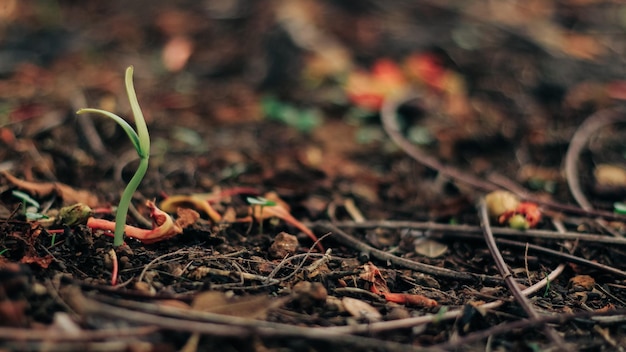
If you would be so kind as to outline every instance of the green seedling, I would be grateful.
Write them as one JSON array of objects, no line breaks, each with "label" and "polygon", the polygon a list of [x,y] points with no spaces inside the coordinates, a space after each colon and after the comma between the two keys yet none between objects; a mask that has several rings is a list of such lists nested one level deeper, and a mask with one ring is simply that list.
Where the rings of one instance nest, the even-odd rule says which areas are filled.
[{"label": "green seedling", "polygon": [[625,215],[626,215],[626,203],[622,202],[615,202],[614,205],[614,211],[616,214]]},{"label": "green seedling", "polygon": [[[264,207],[269,206],[275,206],[277,202],[271,201],[263,197],[247,197],[246,199],[249,204],[255,206],[253,205],[257,205],[261,208],[260,209],[259,215],[261,219],[262,217]],[[259,230],[262,234],[263,230],[263,221],[259,221]]]},{"label": "green seedling", "polygon": [[119,246],[123,244],[124,238],[124,230],[129,206],[133,195],[146,173],[149,164],[150,144],[150,139],[146,123],[135,93],[132,77],[133,77],[133,67],[131,66],[126,69],[125,80],[126,90],[135,122],[136,130],[127,122],[119,116],[110,112],[100,109],[86,108],[78,110],[76,114],[95,113],[110,118],[120,125],[126,133],[131,141],[140,159],[139,165],[135,173],[123,192],[117,209],[114,242],[114,246]]},{"label": "green seedling", "polygon": [[0,250],[0,256],[3,255],[8,252],[8,248],[7,248]]},{"label": "green seedling", "polygon": [[13,196],[20,199],[22,201],[22,205],[23,213],[28,220],[34,220],[47,219],[47,216],[38,212],[40,208],[40,204],[34,199],[27,194],[23,192],[17,190],[13,190],[12,193]]}]

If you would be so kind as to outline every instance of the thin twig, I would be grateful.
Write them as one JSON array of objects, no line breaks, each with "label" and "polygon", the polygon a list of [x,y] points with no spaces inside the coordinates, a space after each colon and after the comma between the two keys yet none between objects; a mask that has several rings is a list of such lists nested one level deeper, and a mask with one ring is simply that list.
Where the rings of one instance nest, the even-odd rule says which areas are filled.
[{"label": "thin twig", "polygon": [[[331,329],[337,332],[354,334],[377,333],[399,329],[411,328],[426,324],[439,322],[459,318],[463,313],[463,309],[456,309],[445,312],[441,311],[436,314],[429,314],[422,316],[408,318],[389,321],[377,322],[372,323],[338,327],[318,328],[321,329]],[[524,295],[530,295],[539,291],[545,287],[547,283],[555,280],[561,273],[558,269],[553,271],[545,278],[533,285],[523,290]],[[495,309],[504,304],[505,300],[499,300],[487,303],[480,306],[481,309],[488,310]]]},{"label": "thin twig", "polygon": [[562,314],[539,317],[535,319],[526,319],[500,324],[484,330],[471,333],[459,337],[453,342],[449,341],[430,347],[445,350],[456,350],[471,343],[485,339],[492,336],[510,333],[511,331],[528,329],[550,323],[558,323],[562,324],[573,319],[584,319],[602,317],[608,314],[620,314],[620,311],[608,312],[595,312],[582,312],[574,314]]},{"label": "thin twig", "polygon": [[381,120],[384,130],[399,147],[417,161],[422,164],[439,172],[444,175],[472,186],[480,190],[489,192],[497,189],[498,187],[491,183],[485,181],[468,173],[447,165],[442,164],[439,160],[423,152],[415,146],[402,135],[396,116],[397,110],[400,106],[410,101],[421,98],[416,92],[406,92],[397,98],[385,100],[381,109]]},{"label": "thin twig", "polygon": [[396,265],[435,276],[444,277],[450,279],[464,281],[479,281],[491,284],[501,284],[502,280],[497,277],[487,275],[455,271],[450,269],[443,268],[412,261],[372,247],[348,234],[330,222],[316,222],[315,226],[322,230],[332,232],[333,236],[332,238],[343,244],[362,252],[368,253],[379,260],[388,261]]},{"label": "thin twig", "polygon": [[[513,275],[504,261],[501,253],[498,248],[489,223],[489,217],[487,207],[483,196],[478,203],[478,211],[484,233],[485,240],[490,251],[494,259],[497,268],[504,279],[507,286],[517,302],[531,319],[541,318],[526,296],[525,296],[515,280]],[[564,340],[552,327],[545,325],[544,332],[549,339],[562,351],[570,351],[571,349],[567,347]]]},{"label": "thin twig", "polygon": [[75,342],[95,341],[100,340],[130,338],[136,338],[140,336],[148,335],[158,331],[158,327],[147,324],[149,326],[131,327],[126,327],[118,329],[82,330],[77,334],[74,332],[66,332],[55,329],[44,330],[40,329],[13,328],[9,327],[0,327],[0,339],[4,340],[21,341]]},{"label": "thin twig", "polygon": [[[448,165],[444,165],[435,158],[430,156],[418,148],[403,136],[400,130],[396,116],[399,107],[411,101],[418,100],[422,97],[414,92],[409,91],[401,93],[392,99],[385,99],[381,111],[381,120],[384,130],[397,145],[406,153],[418,162],[437,171],[442,174],[462,183],[472,186],[481,191],[488,192],[501,188],[499,184],[495,183],[490,180],[486,181],[473,175]],[[626,221],[626,216],[605,211],[590,209],[582,209],[582,208],[549,200],[537,199],[528,192],[521,189],[518,188],[510,190],[521,198],[533,201],[542,205],[556,210],[580,215],[600,217],[607,219]]]},{"label": "thin twig", "polygon": [[[548,255],[566,262],[568,262],[584,266],[618,276],[622,278],[626,278],[626,272],[617,268],[592,261],[579,257],[547,248],[537,245],[504,239],[496,239],[496,243],[511,247],[523,248],[527,247],[531,250],[535,252]],[[458,233],[451,234],[449,235],[454,237],[478,239],[481,236]]]},{"label": "thin twig", "polygon": [[352,336],[329,330],[301,327],[287,324],[275,323],[252,319],[157,305],[155,304],[100,298],[115,304],[109,304],[93,299],[85,297],[78,289],[74,289],[68,294],[73,307],[84,314],[101,316],[128,321],[140,324],[148,324],[169,330],[199,333],[212,336],[244,338],[251,336],[294,338],[324,341],[371,349],[371,348],[392,351],[418,351],[418,349],[409,345],[360,336]]},{"label": "thin twig", "polygon": [[[623,108],[615,108],[613,109],[607,109],[596,112],[589,117],[578,127],[571,140],[567,151],[564,163],[564,169],[567,182],[571,193],[575,200],[583,209],[588,211],[593,209],[593,207],[583,192],[581,188],[577,165],[580,155],[590,136],[600,129],[614,123],[621,122],[626,122],[626,113]],[[595,220],[604,230],[616,237],[621,237],[621,235],[609,227],[604,220],[599,218]]]},{"label": "thin twig", "polygon": [[570,191],[575,200],[583,209],[588,210],[593,208],[591,204],[582,191],[579,178],[577,164],[579,156],[586,144],[590,136],[598,130],[606,126],[619,122],[626,122],[626,111],[622,108],[615,108],[613,109],[607,109],[596,112],[586,119],[578,128],[571,139],[566,155],[564,163],[564,169]]},{"label": "thin twig", "polygon": [[[589,233],[567,232],[560,233],[548,230],[530,229],[522,231],[506,227],[493,227],[492,231],[494,235],[510,237],[530,237],[557,240],[576,240],[595,243],[600,243],[613,245],[626,246],[626,238],[619,238]],[[406,221],[384,220],[380,221],[367,221],[360,223],[349,221],[332,223],[339,228],[391,228],[400,229],[407,228],[419,230],[446,231],[452,232],[481,233],[482,231],[480,227],[472,225],[462,225],[444,224],[432,222]]]}]

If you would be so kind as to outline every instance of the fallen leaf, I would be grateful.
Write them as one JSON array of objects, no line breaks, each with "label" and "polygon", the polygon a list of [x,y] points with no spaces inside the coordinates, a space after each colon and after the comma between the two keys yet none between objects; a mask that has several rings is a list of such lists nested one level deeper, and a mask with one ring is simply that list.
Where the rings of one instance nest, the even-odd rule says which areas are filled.
[{"label": "fallen leaf", "polygon": [[374,293],[379,294],[390,292],[385,279],[383,277],[380,271],[375,265],[370,262],[363,265],[363,272],[359,276],[361,279],[371,283],[370,291]]},{"label": "fallen leaf", "polygon": [[41,257],[33,255],[25,255],[20,259],[20,263],[27,264],[36,264],[42,268],[47,269],[52,262],[54,258],[50,255],[44,256],[46,257]]},{"label": "fallen leaf", "polygon": [[269,310],[279,306],[286,302],[286,298],[282,299],[273,299],[265,295],[253,295],[234,298],[235,297],[228,297],[225,293],[218,291],[207,291],[197,294],[194,298],[190,307],[194,310],[244,318],[261,319],[265,317]]},{"label": "fallen leaf", "polygon": [[38,197],[42,197],[55,194],[63,200],[63,205],[69,205],[77,203],[83,203],[91,207],[97,207],[99,204],[99,198],[87,190],[77,190],[68,185],[57,182],[31,182],[22,180],[17,178],[5,171],[1,173],[8,181],[18,188]]},{"label": "fallen leaf", "polygon": [[415,244],[414,249],[416,253],[430,258],[435,258],[445,254],[448,249],[448,246],[432,239],[428,239],[424,238],[424,239],[417,240]]},{"label": "fallen leaf", "polygon": [[201,211],[208,215],[213,221],[218,222],[222,220],[222,216],[213,208],[204,196],[190,195],[176,195],[168,197],[159,204],[161,209],[166,212],[171,212],[175,211],[179,208],[192,208],[198,211]]},{"label": "fallen leaf", "polygon": [[595,279],[588,275],[578,275],[573,277],[569,281],[569,290],[572,292],[576,292],[591,291],[595,285]]},{"label": "fallen leaf", "polygon": [[374,322],[382,320],[382,316],[380,312],[375,308],[369,304],[363,301],[349,297],[344,297],[341,301],[346,311],[354,317],[360,319],[364,319],[370,322]]}]

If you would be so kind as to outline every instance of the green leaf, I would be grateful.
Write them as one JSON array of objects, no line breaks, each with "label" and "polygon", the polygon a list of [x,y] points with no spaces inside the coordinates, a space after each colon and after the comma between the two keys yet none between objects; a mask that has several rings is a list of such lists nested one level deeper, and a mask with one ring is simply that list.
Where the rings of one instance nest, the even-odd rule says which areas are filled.
[{"label": "green leaf", "polygon": [[276,202],[268,200],[268,199],[261,197],[247,197],[246,199],[249,204],[253,205],[272,206],[276,205]]},{"label": "green leaf", "polygon": [[110,118],[120,125],[126,133],[133,144],[134,147],[141,157],[141,148],[139,136],[128,122],[119,116],[110,112],[104,110],[91,108],[84,108],[77,111],[77,114],[92,113],[99,114],[106,117]]},{"label": "green leaf", "polygon": [[23,192],[16,190],[12,190],[12,195],[18,198],[23,202],[31,205],[37,208],[38,209],[40,208],[40,204],[34,199],[27,194]]},{"label": "green leaf", "polygon": [[136,95],[132,78],[133,78],[133,66],[129,66],[126,71],[125,82],[127,93],[134,118],[139,142],[139,146],[138,153],[141,158],[147,158],[150,153],[150,139],[146,123]]},{"label": "green leaf", "polygon": [[626,203],[620,202],[616,202],[613,204],[614,208],[614,212],[618,214],[625,215],[626,215]]}]

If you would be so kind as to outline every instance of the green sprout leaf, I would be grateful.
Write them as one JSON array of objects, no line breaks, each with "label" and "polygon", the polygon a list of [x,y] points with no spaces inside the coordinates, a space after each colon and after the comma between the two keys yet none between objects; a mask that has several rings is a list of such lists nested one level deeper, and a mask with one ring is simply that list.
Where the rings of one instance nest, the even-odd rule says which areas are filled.
[{"label": "green sprout leaf", "polygon": [[150,139],[146,123],[135,93],[132,77],[133,77],[133,66],[127,68],[125,76],[125,83],[127,94],[135,122],[136,129],[133,129],[131,125],[122,118],[117,115],[107,111],[98,109],[80,109],[76,114],[91,113],[95,113],[110,118],[120,125],[126,133],[131,141],[140,159],[138,168],[126,187],[121,197],[116,215],[116,222],[114,242],[114,246],[120,246],[123,242],[124,229],[128,211],[132,197],[146,173],[148,168],[150,151]]},{"label": "green sprout leaf", "polygon": [[77,111],[77,114],[92,113],[99,114],[104,116],[110,118],[120,125],[127,135],[133,144],[133,145],[139,154],[141,148],[138,135],[129,123],[119,116],[113,113],[104,110],[91,108],[84,108]]},{"label": "green sprout leaf", "polygon": [[38,209],[40,208],[40,204],[34,199],[27,194],[23,192],[17,190],[13,190],[12,193],[13,196],[20,199],[25,205],[28,204]]},{"label": "green sprout leaf", "polygon": [[618,214],[625,215],[626,215],[626,203],[620,202],[615,202],[614,205],[614,212]]},{"label": "green sprout leaf", "polygon": [[271,206],[275,206],[277,202],[271,201],[263,197],[247,197],[246,199],[248,203],[252,205]]}]

